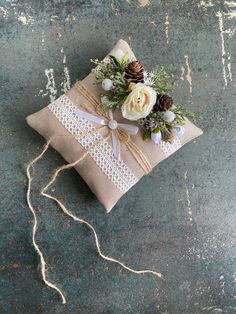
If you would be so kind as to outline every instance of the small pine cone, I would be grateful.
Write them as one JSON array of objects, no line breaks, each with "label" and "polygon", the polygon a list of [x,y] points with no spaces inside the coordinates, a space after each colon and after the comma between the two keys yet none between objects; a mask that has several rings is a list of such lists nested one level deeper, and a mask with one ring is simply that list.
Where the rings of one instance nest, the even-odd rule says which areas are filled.
[{"label": "small pine cone", "polygon": [[139,123],[145,131],[146,130],[150,130],[151,132],[157,127],[157,123],[155,119],[149,117],[145,117],[147,118],[139,119]]},{"label": "small pine cone", "polygon": [[174,138],[174,136],[171,131],[167,130],[162,130],[164,131],[161,131],[163,141],[169,142],[171,143]]},{"label": "small pine cone", "polygon": [[172,97],[169,96],[165,94],[158,94],[157,97],[157,99],[153,109],[155,110],[153,111],[165,111],[169,110],[172,106],[173,105],[173,101]]},{"label": "small pine cone", "polygon": [[128,64],[128,65],[125,70],[125,77],[129,82],[133,82],[135,83],[142,82],[143,84],[144,78],[144,67],[140,62],[136,60]]},{"label": "small pine cone", "polygon": [[143,119],[139,119],[138,122],[144,130],[149,130],[149,119],[147,118],[141,118]]}]

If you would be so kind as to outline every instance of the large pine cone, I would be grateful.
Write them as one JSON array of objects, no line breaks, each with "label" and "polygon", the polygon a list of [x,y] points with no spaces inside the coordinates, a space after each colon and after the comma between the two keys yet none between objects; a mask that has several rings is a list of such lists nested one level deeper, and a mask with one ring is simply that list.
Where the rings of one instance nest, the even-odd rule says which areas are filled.
[{"label": "large pine cone", "polygon": [[156,104],[154,106],[154,111],[165,111],[169,110],[172,106],[173,105],[173,101],[172,97],[169,96],[165,94],[158,94],[157,97]]},{"label": "large pine cone", "polygon": [[125,78],[130,82],[136,82],[134,83],[142,82],[143,84],[144,76],[144,67],[140,62],[136,60],[128,64],[128,65],[125,70]]}]

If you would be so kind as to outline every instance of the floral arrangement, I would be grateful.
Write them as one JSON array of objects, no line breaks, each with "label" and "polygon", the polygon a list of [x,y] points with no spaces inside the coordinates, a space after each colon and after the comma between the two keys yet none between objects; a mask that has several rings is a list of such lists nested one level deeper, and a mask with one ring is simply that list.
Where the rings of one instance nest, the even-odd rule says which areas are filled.
[{"label": "floral arrangement", "polygon": [[167,93],[172,91],[173,87],[172,80],[172,76],[169,72],[170,68],[161,66],[150,72],[146,71],[140,61],[136,60],[128,60],[128,54],[119,49],[114,55],[111,55],[102,61],[97,60],[90,60],[97,66],[92,70],[95,75],[96,83],[101,85],[106,94],[101,96],[101,101],[105,110],[113,110],[120,108],[123,117],[132,121],[137,121],[144,131],[143,140],[151,138],[154,143],[158,144],[162,141],[171,142],[175,136],[180,137],[186,132],[184,126],[186,117],[195,121],[196,116],[184,107],[174,104],[173,99]]}]

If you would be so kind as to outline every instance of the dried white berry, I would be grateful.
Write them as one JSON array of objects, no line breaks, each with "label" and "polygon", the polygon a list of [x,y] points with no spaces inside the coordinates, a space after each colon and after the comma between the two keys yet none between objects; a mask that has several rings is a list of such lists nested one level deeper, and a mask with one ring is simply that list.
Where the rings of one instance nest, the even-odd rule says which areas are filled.
[{"label": "dried white berry", "polygon": [[175,114],[171,111],[166,111],[163,115],[164,122],[165,120],[168,124],[169,123],[173,122],[175,118]]},{"label": "dried white berry", "polygon": [[185,133],[185,128],[182,126],[176,125],[172,130],[172,132],[175,136],[180,137]]},{"label": "dried white berry", "polygon": [[108,101],[108,97],[106,96],[102,96],[101,99],[102,104],[106,103]]},{"label": "dried white berry", "polygon": [[105,91],[109,91],[113,88],[113,84],[112,80],[111,80],[107,78],[103,80],[102,83],[102,87]]},{"label": "dried white berry", "polygon": [[124,55],[124,54],[123,50],[119,49],[116,51],[115,50],[114,56],[120,61]]},{"label": "dried white berry", "polygon": [[160,131],[156,133],[151,133],[151,137],[152,141],[156,144],[159,144],[161,140],[161,132]]}]

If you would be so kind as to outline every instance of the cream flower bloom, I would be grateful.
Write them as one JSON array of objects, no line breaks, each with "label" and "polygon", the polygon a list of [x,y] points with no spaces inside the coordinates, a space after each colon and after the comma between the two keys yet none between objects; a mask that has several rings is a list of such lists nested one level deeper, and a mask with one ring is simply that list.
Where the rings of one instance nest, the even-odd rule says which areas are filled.
[{"label": "cream flower bloom", "polygon": [[124,118],[134,121],[139,119],[144,118],[150,113],[156,101],[156,92],[150,87],[142,83],[137,83],[133,88],[131,92],[127,97],[124,102],[121,108],[121,111]]}]

